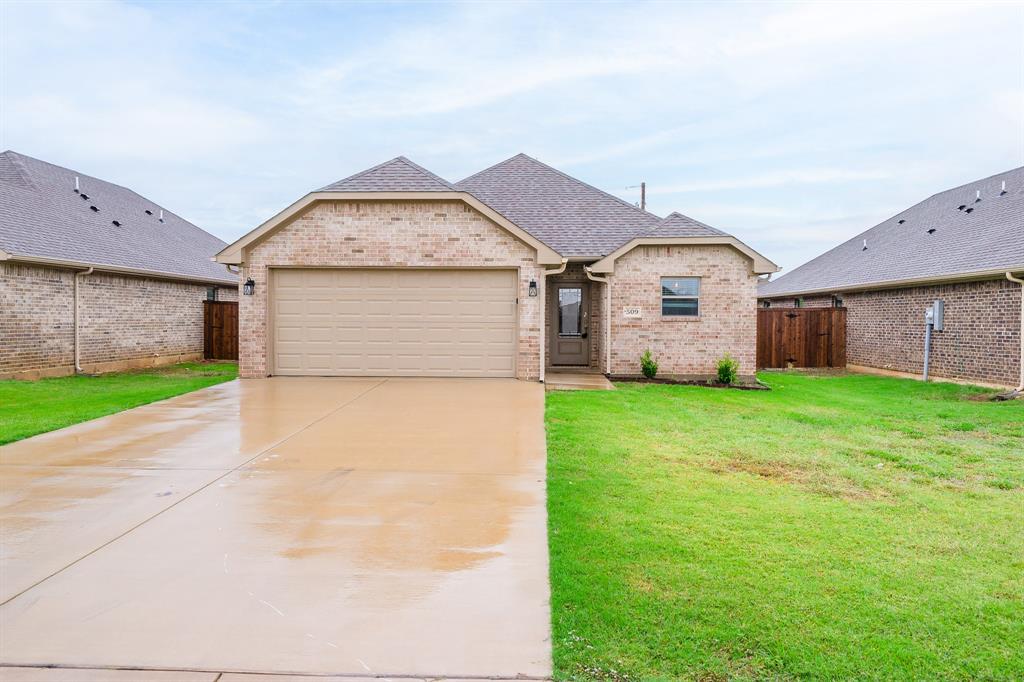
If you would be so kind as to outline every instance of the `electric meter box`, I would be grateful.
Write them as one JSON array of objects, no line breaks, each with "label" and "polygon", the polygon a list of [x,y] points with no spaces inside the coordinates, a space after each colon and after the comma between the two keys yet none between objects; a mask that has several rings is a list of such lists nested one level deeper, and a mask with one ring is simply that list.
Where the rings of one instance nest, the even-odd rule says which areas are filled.
[{"label": "electric meter box", "polygon": [[943,331],[944,315],[944,300],[938,299],[933,302],[931,310],[932,314],[932,326],[934,331]]}]

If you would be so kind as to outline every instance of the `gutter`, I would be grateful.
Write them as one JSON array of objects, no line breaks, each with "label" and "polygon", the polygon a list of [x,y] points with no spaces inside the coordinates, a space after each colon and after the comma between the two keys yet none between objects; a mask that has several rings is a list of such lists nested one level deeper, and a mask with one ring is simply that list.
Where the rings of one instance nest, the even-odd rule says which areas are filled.
[{"label": "gutter", "polygon": [[79,298],[79,283],[80,277],[86,276],[92,274],[95,269],[90,266],[87,270],[74,273],[73,278],[73,294],[74,298],[73,305],[73,338],[74,368],[76,374],[81,374],[83,371],[80,365],[80,361]]},{"label": "gutter", "polygon": [[543,272],[543,286],[540,294],[542,302],[542,318],[539,322],[540,340],[540,356],[539,379],[541,383],[545,383],[546,373],[546,359],[547,353],[545,332],[547,320],[547,312],[546,308],[547,302],[547,276],[561,274],[566,270],[569,259],[563,257],[558,268],[549,270],[545,269]]},{"label": "gutter", "polygon": [[588,278],[593,281],[605,284],[605,289],[606,299],[604,320],[605,324],[605,366],[607,375],[611,375],[611,321],[612,317],[611,302],[611,282],[608,276],[600,277],[593,275],[589,266],[584,266],[584,270]]},{"label": "gutter", "polygon": [[1021,285],[1021,304],[1020,335],[1020,374],[1017,388],[1011,394],[1018,395],[1024,393],[1024,280],[1013,276],[1011,272],[1008,271],[1004,274],[1009,281],[1017,283]]},{"label": "gutter", "polygon": [[[983,270],[924,277],[863,283],[859,284],[841,285],[829,288],[825,288],[801,290],[788,290],[780,292],[757,292],[758,300],[785,298],[823,294],[844,293],[902,288],[913,286],[921,286],[966,281],[978,281],[999,278],[1007,272],[1006,268]],[[1010,267],[1009,271],[1024,271],[1024,265]],[[781,278],[770,283],[782,282]]]},{"label": "gutter", "polygon": [[96,263],[13,254],[5,252],[0,252],[0,260],[70,269],[91,269],[118,274],[124,274],[155,279],[184,282],[195,282],[209,285],[226,286],[237,285],[237,281],[225,280],[160,271],[148,270]]}]

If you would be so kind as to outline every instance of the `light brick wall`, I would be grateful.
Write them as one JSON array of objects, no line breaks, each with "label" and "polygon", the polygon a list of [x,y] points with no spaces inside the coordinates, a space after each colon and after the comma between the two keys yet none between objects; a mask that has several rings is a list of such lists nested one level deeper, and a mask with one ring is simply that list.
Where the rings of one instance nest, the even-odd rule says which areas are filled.
[{"label": "light brick wall", "polygon": [[239,308],[240,342],[240,372],[243,377],[265,377],[272,369],[268,362],[268,269],[278,266],[349,267],[503,267],[518,269],[519,282],[519,313],[517,378],[533,380],[539,379],[541,307],[540,298],[528,298],[528,283],[542,278],[542,268],[537,265],[535,251],[464,203],[456,201],[360,202],[338,201],[318,203],[296,220],[247,250],[243,280],[250,276],[256,284],[255,295],[242,297]]},{"label": "light brick wall", "polygon": [[[203,346],[203,301],[208,290],[205,285],[96,272],[80,278],[80,360],[85,371],[103,370],[107,364],[158,358],[176,359],[201,357]],[[73,290],[73,271],[5,262],[0,267],[0,376],[18,376],[26,373],[65,374],[72,372],[74,363]],[[237,288],[221,287],[218,297],[226,301],[237,295]]]},{"label": "light brick wall", "polygon": [[[1015,386],[1019,380],[1020,330],[1020,286],[1003,278],[990,280],[840,294],[847,311],[847,360],[849,364],[920,374],[923,370],[924,330],[924,311],[936,298],[945,301],[944,331],[933,334],[930,372],[935,376]],[[804,306],[831,305],[831,295],[804,297]],[[792,307],[792,297],[772,300],[772,307]]]},{"label": "light brick wall", "polygon": [[[611,375],[636,375],[640,373],[640,355],[649,348],[659,365],[659,373],[698,376],[715,375],[718,360],[727,352],[739,362],[741,376],[750,377],[755,373],[756,338],[756,293],[757,277],[752,273],[750,260],[729,246],[710,245],[706,246],[659,246],[639,247],[617,259],[611,281],[612,293],[611,318],[612,322]],[[662,317],[660,277],[700,277],[700,315],[696,317]],[[642,318],[637,319],[623,318],[623,307],[641,307]]]}]

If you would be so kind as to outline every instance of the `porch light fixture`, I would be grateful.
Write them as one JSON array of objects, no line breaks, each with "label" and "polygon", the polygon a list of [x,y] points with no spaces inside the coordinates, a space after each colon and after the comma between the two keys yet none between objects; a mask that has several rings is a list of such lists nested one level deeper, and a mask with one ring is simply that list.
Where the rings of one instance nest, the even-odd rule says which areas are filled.
[{"label": "porch light fixture", "polygon": [[252,278],[248,278],[243,286],[243,295],[249,296],[253,295],[255,287],[255,283]]},{"label": "porch light fixture", "polygon": [[536,280],[531,280],[529,283],[528,293],[529,297],[538,297],[538,286]]}]

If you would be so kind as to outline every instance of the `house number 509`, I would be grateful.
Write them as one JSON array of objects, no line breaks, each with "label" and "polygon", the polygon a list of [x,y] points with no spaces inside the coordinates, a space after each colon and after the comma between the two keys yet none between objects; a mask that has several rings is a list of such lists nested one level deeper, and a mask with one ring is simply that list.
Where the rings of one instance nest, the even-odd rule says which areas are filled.
[{"label": "house number 509", "polygon": [[623,316],[626,318],[642,318],[641,308],[639,307],[623,307]]}]

